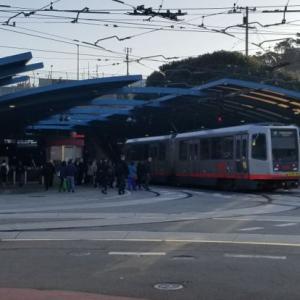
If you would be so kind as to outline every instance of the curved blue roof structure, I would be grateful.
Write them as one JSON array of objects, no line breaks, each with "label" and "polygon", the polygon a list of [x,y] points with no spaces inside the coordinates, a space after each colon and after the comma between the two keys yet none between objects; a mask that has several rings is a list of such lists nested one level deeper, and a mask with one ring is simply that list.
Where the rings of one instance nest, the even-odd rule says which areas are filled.
[{"label": "curved blue roof structure", "polygon": [[43,63],[30,64],[30,65],[26,64],[32,59],[32,55],[31,52],[28,52],[20,54],[2,58],[0,58],[0,86],[8,85],[18,83],[23,81],[27,81],[29,78],[28,76],[14,77],[18,74],[43,68]]}]

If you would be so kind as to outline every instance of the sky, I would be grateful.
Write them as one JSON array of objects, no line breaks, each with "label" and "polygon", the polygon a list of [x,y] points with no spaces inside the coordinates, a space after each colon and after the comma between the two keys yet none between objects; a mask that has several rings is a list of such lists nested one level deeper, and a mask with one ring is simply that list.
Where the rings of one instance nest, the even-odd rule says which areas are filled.
[{"label": "sky", "polygon": [[[228,26],[241,25],[243,21],[244,9],[239,13],[228,13],[233,7],[234,3],[240,7],[250,6],[249,17],[249,22],[258,22],[251,25],[249,39],[249,53],[254,54],[258,51],[265,51],[272,47],[276,41],[262,43],[264,50],[254,45],[265,41],[290,37],[295,38],[295,34],[300,30],[300,12],[285,14],[286,24],[266,27],[260,26],[281,23],[284,17],[283,13],[260,13],[263,9],[268,10],[283,9],[288,3],[288,10],[295,9],[300,10],[300,0],[239,0],[235,1],[221,0],[202,1],[198,0],[130,0],[119,3],[113,0],[52,0],[54,10],[101,10],[107,12],[101,14],[81,13],[76,21],[77,12],[40,11],[26,17],[22,14],[10,20],[9,25],[15,22],[15,26],[2,25],[14,14],[21,11],[27,12],[45,7],[50,8],[50,1],[40,0],[0,0],[0,50],[0,57],[24,52],[32,50],[34,58],[31,62],[44,62],[45,69],[29,73],[32,78],[45,77],[76,79],[77,73],[77,44],[79,44],[80,62],[80,79],[107,76],[126,75],[125,48],[130,48],[129,61],[129,74],[142,74],[145,78],[161,65],[170,61],[220,50],[237,51],[245,52],[245,29],[240,27],[233,27],[226,30],[230,35],[218,32]],[[163,12],[167,9],[181,9],[186,15],[178,17],[179,21],[172,21],[166,18],[128,15],[134,8],[140,5],[151,7],[155,10]],[[5,8],[1,6],[8,5],[15,8]],[[93,46],[98,39],[98,47]]]}]

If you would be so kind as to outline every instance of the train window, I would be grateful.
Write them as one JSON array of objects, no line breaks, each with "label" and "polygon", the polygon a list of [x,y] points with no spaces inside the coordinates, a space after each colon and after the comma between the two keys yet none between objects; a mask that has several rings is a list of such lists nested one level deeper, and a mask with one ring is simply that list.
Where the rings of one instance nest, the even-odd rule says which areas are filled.
[{"label": "train window", "polygon": [[150,158],[151,156],[154,160],[158,158],[158,147],[155,145],[151,145],[150,148],[150,152],[149,150],[150,154]]},{"label": "train window", "polygon": [[235,157],[236,159],[240,159],[241,157],[241,150],[240,152],[241,146],[241,140],[237,138],[236,141],[236,152]]},{"label": "train window", "polygon": [[158,160],[165,160],[166,154],[166,148],[165,144],[161,143],[159,143],[158,148]]},{"label": "train window", "polygon": [[247,152],[247,139],[244,138],[242,141],[242,157],[246,158],[248,157]]},{"label": "train window", "polygon": [[189,147],[188,152],[188,159],[191,160],[197,160],[198,158],[198,144],[194,143],[190,143],[188,149]]},{"label": "train window", "polygon": [[210,159],[210,140],[208,139],[201,139],[200,142],[201,140],[200,155],[201,159],[204,160]]},{"label": "train window", "polygon": [[224,137],[222,140],[222,158],[225,159],[233,159],[233,153],[234,149],[233,144],[233,137]]},{"label": "train window", "polygon": [[188,146],[186,142],[182,141],[180,141],[179,144],[179,159],[182,160],[187,160],[188,156],[188,149],[187,145]]},{"label": "train window", "polygon": [[220,138],[212,138],[211,141],[211,158],[214,159],[221,159],[222,157],[222,139]]},{"label": "train window", "polygon": [[266,139],[266,135],[261,133],[257,134],[252,135],[252,158],[262,160],[266,160],[267,158]]},{"label": "train window", "polygon": [[127,156],[129,160],[137,161],[142,160],[143,160],[147,159],[148,155],[148,150],[149,146],[146,144],[137,144],[130,147]]}]

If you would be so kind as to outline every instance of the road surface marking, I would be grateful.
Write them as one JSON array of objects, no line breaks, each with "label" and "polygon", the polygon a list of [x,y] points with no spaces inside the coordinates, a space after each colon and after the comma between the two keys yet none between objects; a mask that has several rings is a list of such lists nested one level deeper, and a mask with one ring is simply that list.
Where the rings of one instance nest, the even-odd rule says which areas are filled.
[{"label": "road surface marking", "polygon": [[251,231],[264,229],[264,227],[250,227],[246,228],[238,229],[241,231]]},{"label": "road surface marking", "polygon": [[297,225],[297,223],[284,223],[282,224],[275,225],[273,226],[280,227],[285,227]]},{"label": "road surface marking", "polygon": [[75,241],[75,242],[82,241],[88,241],[121,242],[157,242],[162,243],[160,242],[173,243],[196,243],[219,244],[223,244],[244,245],[251,245],[274,246],[300,247],[300,243],[284,242],[265,242],[249,240],[247,241],[220,240],[208,239],[174,239],[156,238],[158,239],[152,238],[144,239],[134,238],[89,238],[84,239],[72,238],[50,238],[46,239],[36,238],[13,238],[9,239],[7,238],[5,239],[0,239],[1,242],[12,242],[16,243],[21,242],[41,242],[48,241],[46,242],[53,241],[68,241],[66,242]]},{"label": "road surface marking", "polygon": [[224,254],[225,257],[236,258],[250,258],[261,259],[259,258],[266,259],[283,260],[287,259],[287,257],[285,256],[277,256],[263,255],[259,255],[243,254]]},{"label": "road surface marking", "polygon": [[109,255],[118,255],[135,256],[164,256],[167,254],[164,252],[108,252]]}]

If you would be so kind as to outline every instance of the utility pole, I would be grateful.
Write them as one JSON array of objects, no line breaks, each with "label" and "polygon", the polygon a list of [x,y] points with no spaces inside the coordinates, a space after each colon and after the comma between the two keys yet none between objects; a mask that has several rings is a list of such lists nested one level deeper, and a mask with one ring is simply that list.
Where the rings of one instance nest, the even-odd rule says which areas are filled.
[{"label": "utility pole", "polygon": [[129,53],[133,52],[132,51],[132,48],[128,48],[126,47],[125,49],[126,57],[125,61],[127,65],[127,77],[129,74]]},{"label": "utility pole", "polygon": [[53,72],[53,65],[51,65],[50,67],[51,69],[50,74],[50,78],[52,81],[53,76],[52,78]]},{"label": "utility pole", "polygon": [[79,51],[79,44],[76,44],[77,48],[77,80],[79,80],[79,60],[80,62],[79,54],[80,56]]},{"label": "utility pole", "polygon": [[246,27],[246,31],[245,44],[246,42],[245,47],[245,54],[247,58],[249,54],[249,8],[247,5],[246,9],[246,13],[244,17],[244,23]]}]

